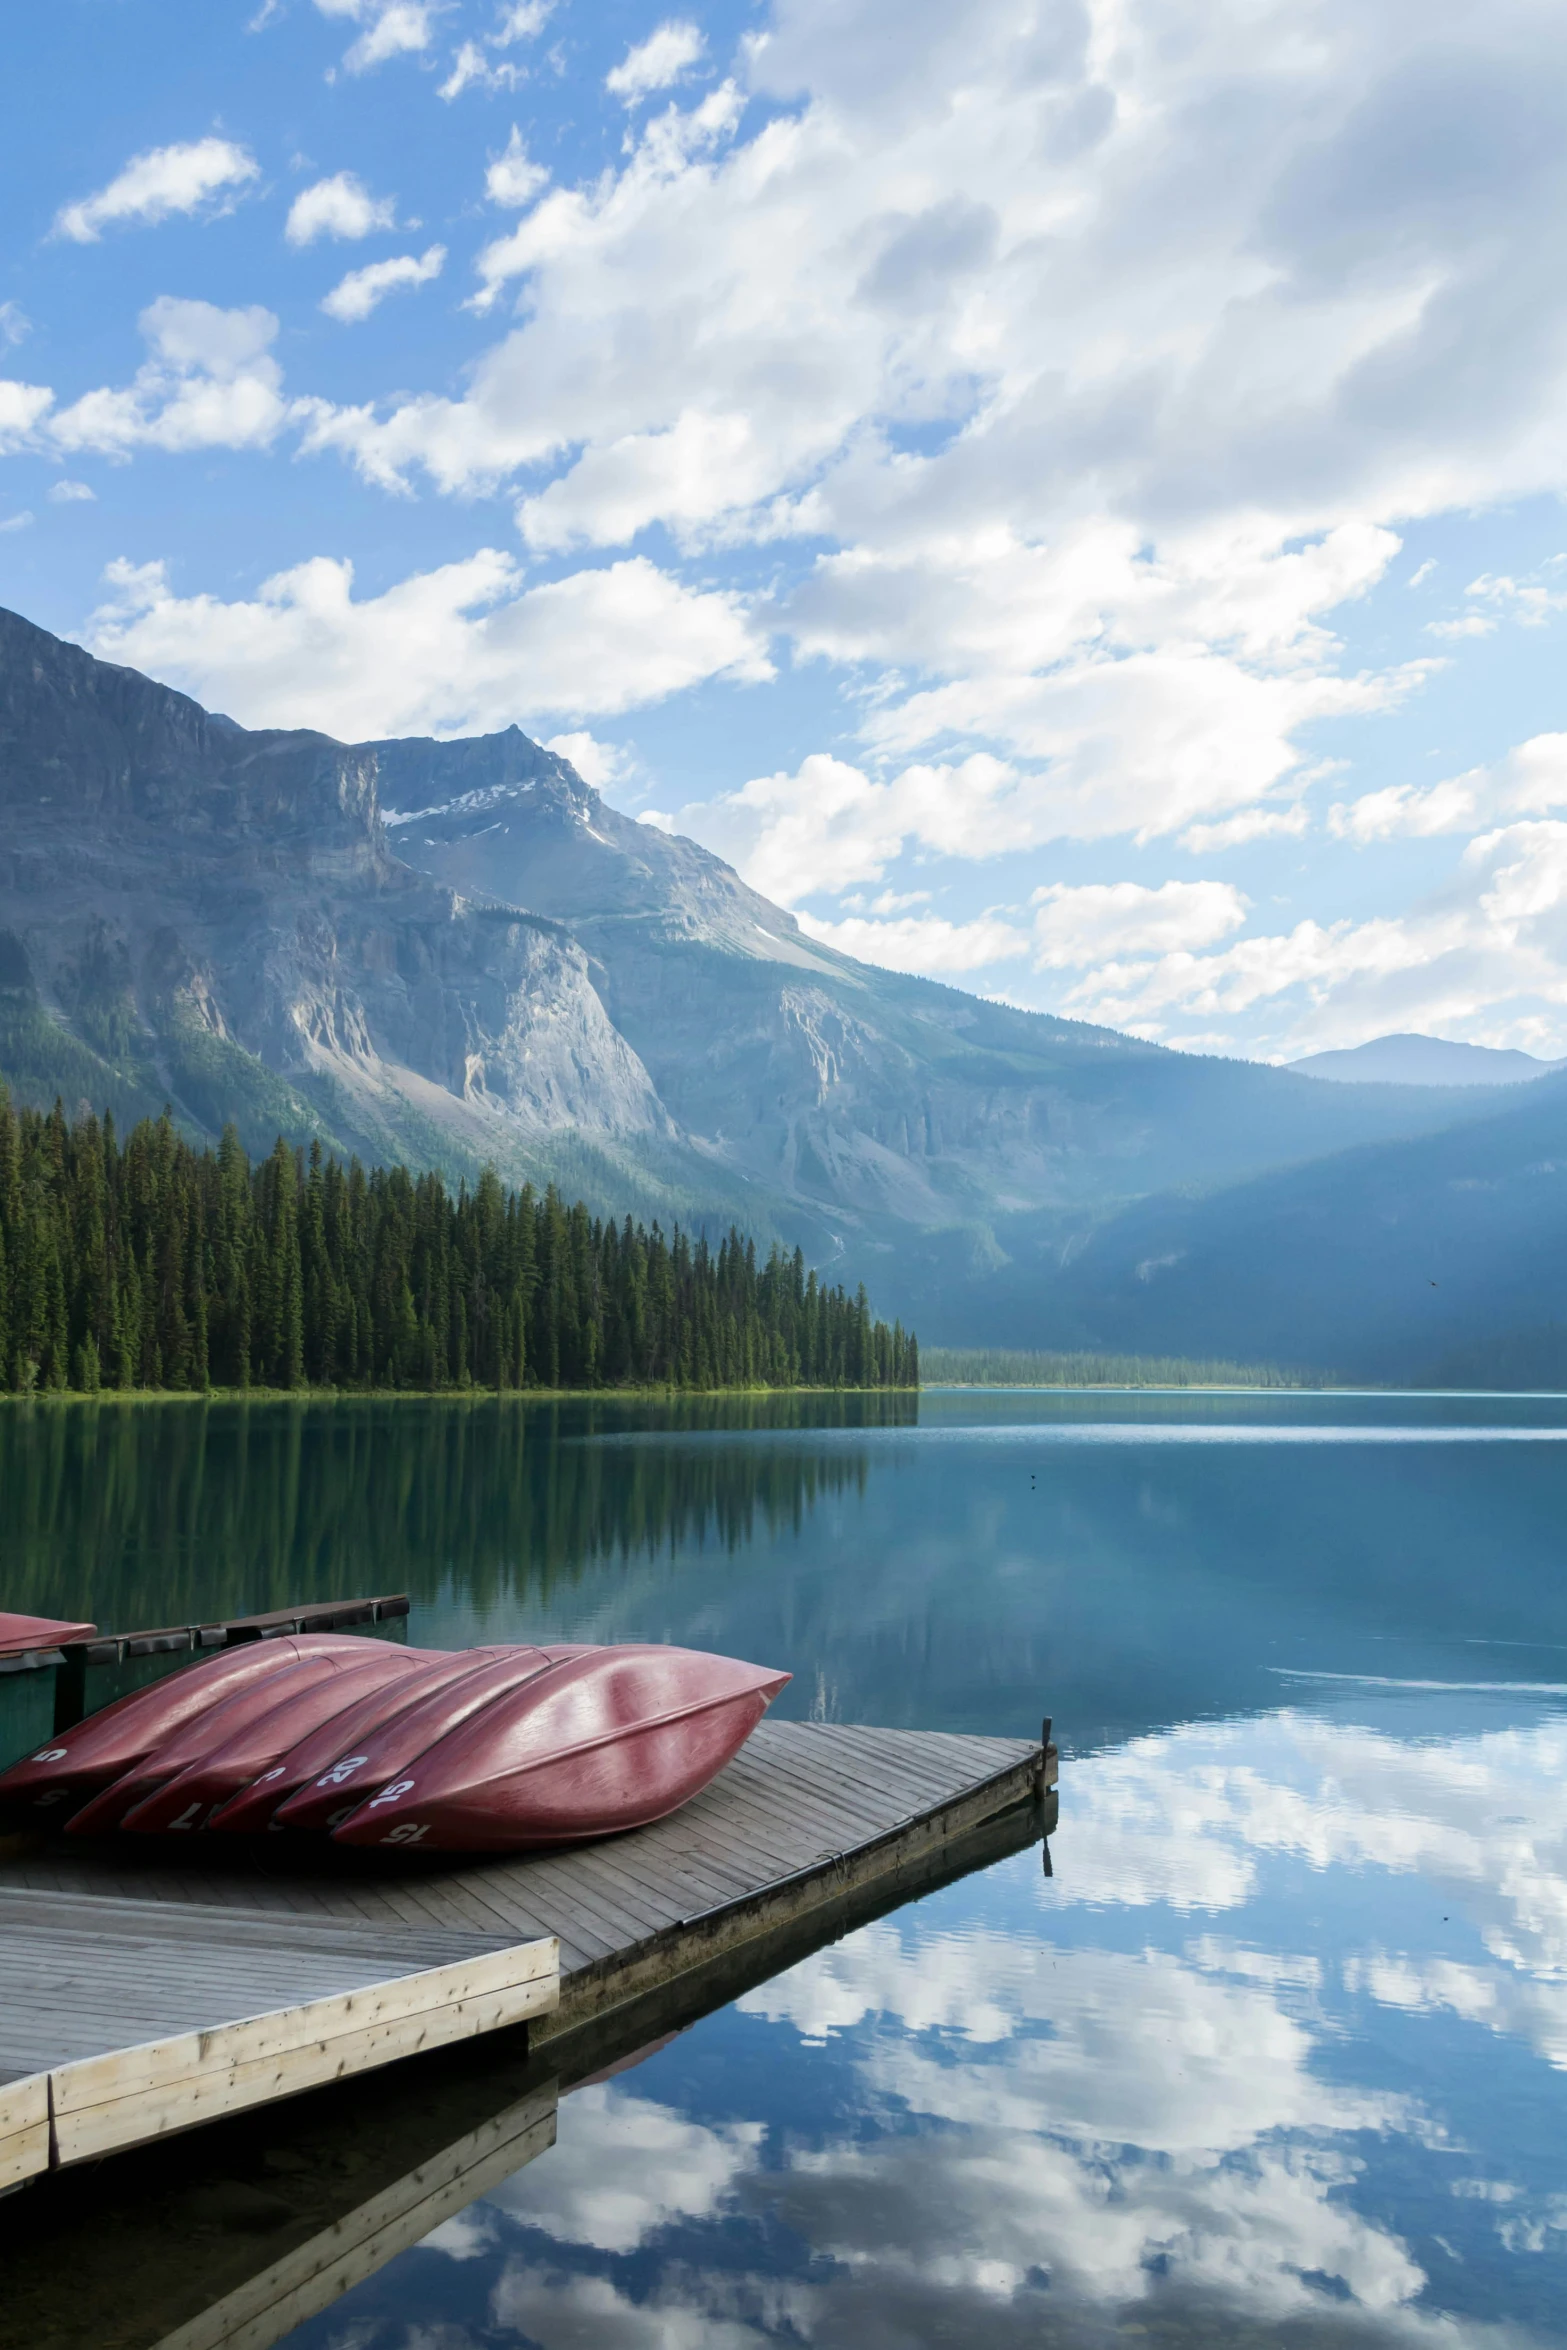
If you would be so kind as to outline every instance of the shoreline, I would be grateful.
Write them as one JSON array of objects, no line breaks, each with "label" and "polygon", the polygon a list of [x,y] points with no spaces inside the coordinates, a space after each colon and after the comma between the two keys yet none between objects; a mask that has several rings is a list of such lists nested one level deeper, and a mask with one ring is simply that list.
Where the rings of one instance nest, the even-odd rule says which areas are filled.
[{"label": "shoreline", "polygon": [[205,1389],[36,1389],[29,1393],[0,1392],[0,1406],[128,1405],[133,1404],[289,1403],[433,1401],[466,1403],[529,1402],[607,1399],[709,1399],[729,1397],[859,1396],[918,1395],[923,1390],[909,1387],[734,1386],[694,1387],[654,1384],[579,1388],[357,1388],[326,1386],[292,1388],[212,1387]]}]

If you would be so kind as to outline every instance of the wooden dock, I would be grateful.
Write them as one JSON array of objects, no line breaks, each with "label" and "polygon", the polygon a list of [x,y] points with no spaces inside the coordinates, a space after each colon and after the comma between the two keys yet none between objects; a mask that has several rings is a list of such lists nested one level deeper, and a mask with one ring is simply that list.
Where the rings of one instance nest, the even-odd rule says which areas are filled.
[{"label": "wooden dock", "polygon": [[1053,1825],[1054,1749],[1024,1740],[767,1721],[715,1782],[672,1818],[627,1836],[554,1854],[483,1863],[352,1866],[333,1848],[304,1865],[278,1841],[197,1840],[180,1848],[125,1838],[51,1845],[0,1858],[0,2182],[20,2181],[529,2017],[529,2040],[542,2047],[619,2014],[646,2017],[675,1994],[717,2005],[738,1972],[758,1980],[873,1910],[941,1878],[989,1830],[1011,1849]]}]

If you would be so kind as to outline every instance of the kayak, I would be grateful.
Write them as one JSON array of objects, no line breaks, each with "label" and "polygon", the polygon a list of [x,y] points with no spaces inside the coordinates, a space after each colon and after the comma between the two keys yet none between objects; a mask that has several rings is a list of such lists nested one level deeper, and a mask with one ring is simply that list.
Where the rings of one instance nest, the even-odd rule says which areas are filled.
[{"label": "kayak", "polygon": [[647,1825],[684,1804],[733,1757],[791,1675],[717,1656],[662,1646],[629,1644],[548,1655],[543,1667],[492,1698],[408,1762],[332,1831],[339,1844],[441,1851],[498,1851],[576,1842]]},{"label": "kayak", "polygon": [[63,1817],[68,1806],[79,1805],[111,1785],[189,1723],[242,1688],[306,1656],[324,1652],[340,1657],[343,1666],[368,1652],[413,1658],[410,1652],[370,1638],[348,1634],[301,1634],[229,1648],[202,1662],[180,1669],[92,1714],[0,1774],[0,1817],[41,1826]]},{"label": "kayak", "polygon": [[424,1751],[487,1707],[490,1702],[547,1669],[550,1659],[546,1650],[518,1646],[490,1656],[460,1678],[419,1700],[354,1745],[340,1747],[330,1766],[278,1808],[273,1817],[280,1828],[328,1830],[356,1809],[364,1790],[383,1787],[407,1770]]},{"label": "kayak", "polygon": [[353,1702],[318,1726],[214,1811],[203,1824],[207,1830],[226,1833],[253,1833],[268,1830],[280,1805],[318,1775],[327,1771],[372,1733],[427,1696],[476,1670],[478,1665],[502,1652],[483,1649],[450,1655],[429,1655],[419,1668]]},{"label": "kayak", "polygon": [[97,1630],[94,1624],[64,1622],[0,1611],[0,1655],[11,1655],[39,1649],[53,1648],[91,1636]]},{"label": "kayak", "polygon": [[[159,1782],[119,1818],[119,1827],[130,1833],[192,1832],[206,1825],[210,1815],[325,1721],[334,1722],[368,1691],[378,1698],[390,1694],[393,1701],[413,1675],[388,1650],[383,1658],[363,1660],[338,1673],[319,1676],[306,1686],[297,1686],[313,1660],[258,1686],[275,1701],[266,1709],[252,1713],[237,1727],[227,1718],[243,1701],[205,1718],[212,1734],[199,1757]],[[138,1779],[167,1770],[172,1757],[165,1748],[142,1764]],[[107,1803],[118,1790],[111,1790],[98,1801]]]}]

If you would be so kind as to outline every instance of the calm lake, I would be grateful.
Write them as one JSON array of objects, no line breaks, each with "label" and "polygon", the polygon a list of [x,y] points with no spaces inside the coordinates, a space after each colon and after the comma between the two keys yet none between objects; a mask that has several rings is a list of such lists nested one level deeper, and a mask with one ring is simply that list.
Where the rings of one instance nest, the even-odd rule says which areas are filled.
[{"label": "calm lake", "polygon": [[1109,2344],[1516,2345],[1567,2342],[1567,1399],[1437,1396],[926,1393],[922,1397],[650,1406],[392,1403],[0,1410],[0,1596],[6,1606],[128,1625],[406,1587],[415,1642],[643,1637],[716,1648],[793,1670],[782,1710],[829,1719],[1033,1735],[1049,1712],[1062,1750],[1060,1823],[1045,1876],[1037,1847],[853,1935],[688,2031],[636,2068],[564,2098],[556,2147],[290,2338],[296,2350],[756,2350]]}]

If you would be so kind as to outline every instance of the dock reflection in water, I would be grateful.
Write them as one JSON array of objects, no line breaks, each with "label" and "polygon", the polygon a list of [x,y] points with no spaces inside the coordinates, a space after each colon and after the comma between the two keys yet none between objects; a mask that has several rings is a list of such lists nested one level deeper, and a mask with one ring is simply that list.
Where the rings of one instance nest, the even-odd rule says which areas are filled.
[{"label": "dock reflection in water", "polygon": [[[555,1463],[529,1470],[532,1512],[553,1473],[623,1497],[661,1461],[662,1492],[725,1493],[732,1544],[711,1505],[652,1544],[526,1566],[518,1524],[476,1549],[464,1518],[446,1528],[412,1637],[607,1636],[610,1628],[795,1662],[804,1706],[839,1718],[1024,1733],[1049,1709],[1066,1750],[1050,1878],[1034,1850],[1006,1855],[734,1993],[632,2069],[561,2086],[554,2148],[482,2191],[288,2337],[290,2350],[797,2350],[1162,2343],[1510,2350],[1567,2342],[1567,1588],[1567,1407],[1559,1400],[1436,1398],[925,1398],[917,1426],[666,1427],[649,1415],[561,1425]],[[274,2114],[265,2147],[288,2158],[290,2124]],[[450,1563],[484,1556],[488,1585]]]}]

